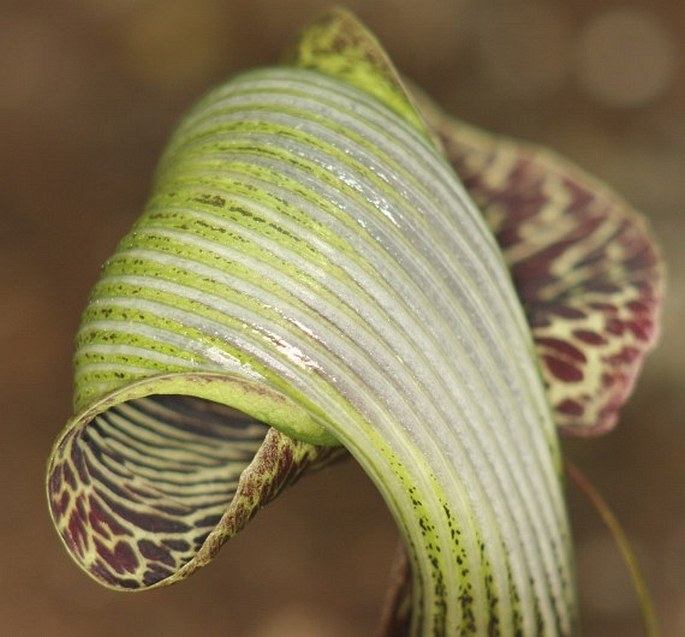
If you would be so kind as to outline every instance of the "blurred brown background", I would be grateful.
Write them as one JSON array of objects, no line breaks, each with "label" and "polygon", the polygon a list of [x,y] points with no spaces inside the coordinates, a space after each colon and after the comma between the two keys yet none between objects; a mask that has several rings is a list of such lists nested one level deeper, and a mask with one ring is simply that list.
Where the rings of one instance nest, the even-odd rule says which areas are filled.
[{"label": "blurred brown background", "polygon": [[[158,154],[176,119],[207,88],[238,70],[276,61],[283,43],[329,3],[317,0],[0,0],[0,285],[2,289],[0,399],[3,416],[0,474],[0,633],[11,636],[215,636],[262,637],[371,635],[375,626],[395,542],[394,527],[377,494],[351,462],[304,481],[271,506],[211,566],[177,587],[145,594],[116,594],[96,586],[71,563],[49,523],[43,492],[44,464],[51,442],[70,413],[70,354],[80,311],[100,265],[141,210]],[[683,347],[685,256],[685,4],[679,0],[420,0],[357,0],[348,3],[380,37],[400,68],[461,117],[492,130],[537,141],[558,149],[614,186],[648,215],[663,246],[670,272],[662,345],[648,365],[618,430],[604,439],[566,443],[567,449],[616,509],[644,565],[665,636],[685,635],[685,393]],[[639,613],[627,575],[614,544],[584,500],[571,488],[585,636],[641,636]]]}]

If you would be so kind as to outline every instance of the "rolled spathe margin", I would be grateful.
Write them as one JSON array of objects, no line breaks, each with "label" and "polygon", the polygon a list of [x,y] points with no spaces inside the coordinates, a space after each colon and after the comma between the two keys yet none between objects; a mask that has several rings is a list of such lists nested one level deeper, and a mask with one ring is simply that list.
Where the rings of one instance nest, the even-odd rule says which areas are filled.
[{"label": "rolled spathe margin", "polygon": [[114,390],[92,404],[82,413],[69,421],[63,435],[73,428],[85,427],[98,415],[116,405],[144,397],[176,395],[196,397],[233,408],[265,424],[274,426],[290,437],[311,444],[329,446],[339,444],[330,431],[318,422],[308,411],[285,395],[261,381],[228,373],[192,372],[182,372],[157,375],[130,383]]},{"label": "rolled spathe margin", "polygon": [[[65,546],[80,567],[98,582],[116,590],[152,589],[176,582],[210,561],[227,538],[233,537],[262,506],[307,468],[338,456],[338,447],[312,445],[303,439],[316,437],[319,442],[334,443],[329,434],[304,409],[279,392],[256,380],[211,373],[178,373],[151,377],[113,390],[69,422],[55,444],[48,469],[48,493],[51,515]],[[288,435],[269,427],[270,421],[278,424]]]}]

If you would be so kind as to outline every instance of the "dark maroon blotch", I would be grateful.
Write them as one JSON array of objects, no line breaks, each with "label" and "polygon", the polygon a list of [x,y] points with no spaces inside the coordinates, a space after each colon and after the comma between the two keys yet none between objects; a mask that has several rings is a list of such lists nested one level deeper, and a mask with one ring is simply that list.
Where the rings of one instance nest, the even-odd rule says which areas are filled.
[{"label": "dark maroon blotch", "polygon": [[561,381],[569,383],[578,382],[583,379],[583,374],[581,370],[565,361],[555,357],[544,354],[543,359],[551,374]]},{"label": "dark maroon blotch", "polygon": [[114,555],[117,562],[124,571],[133,572],[137,569],[139,562],[135,553],[129,544],[123,541],[119,541],[115,546]]},{"label": "dark maroon blotch", "polygon": [[143,576],[143,581],[146,586],[151,586],[172,575],[173,572],[157,564],[151,564]]},{"label": "dark maroon blotch", "polygon": [[573,416],[581,416],[584,411],[583,405],[574,400],[570,399],[566,399],[556,405],[556,410],[563,413]]},{"label": "dark maroon blotch", "polygon": [[582,363],[587,361],[585,354],[580,350],[567,341],[551,337],[537,337],[536,339],[537,343],[555,351],[557,353],[565,357]]},{"label": "dark maroon blotch", "polygon": [[116,521],[116,519],[105,510],[95,496],[91,494],[89,497],[89,505],[91,509],[91,519],[95,519],[100,523],[106,525],[111,532],[116,535],[131,535],[130,531]]},{"label": "dark maroon blotch", "polygon": [[589,345],[596,345],[598,346],[605,345],[607,342],[605,338],[595,332],[587,330],[575,330],[572,335],[582,342]]},{"label": "dark maroon blotch", "polygon": [[146,559],[166,564],[173,567],[175,565],[175,561],[168,550],[148,540],[140,540],[138,543],[138,547],[141,553]]}]

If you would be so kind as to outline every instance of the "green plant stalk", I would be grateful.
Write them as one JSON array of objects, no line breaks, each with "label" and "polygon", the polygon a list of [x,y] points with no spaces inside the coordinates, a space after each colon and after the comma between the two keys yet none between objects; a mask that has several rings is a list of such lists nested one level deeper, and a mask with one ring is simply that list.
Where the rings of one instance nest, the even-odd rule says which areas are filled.
[{"label": "green plant stalk", "polygon": [[[545,396],[530,332],[499,249],[475,206],[430,140],[420,118],[371,37],[354,26],[357,48],[326,47],[332,53],[318,70],[306,47],[323,48],[346,15],[315,24],[289,66],[243,74],[204,97],[185,119],[165,151],[148,207],[105,267],[89,301],[77,339],[75,416],[56,444],[50,471],[53,517],[68,547],[91,576],[102,573],[102,559],[132,576],[121,586],[159,586],[179,579],[205,561],[182,552],[178,573],[156,579],[143,573],[153,545],[161,546],[159,528],[146,519],[127,546],[113,542],[107,550],[69,531],[71,501],[56,505],[59,485],[70,481],[64,467],[76,445],[90,468],[100,464],[105,492],[124,475],[156,472],[139,459],[135,426],[156,434],[163,426],[152,415],[160,396],[187,396],[238,410],[242,418],[272,427],[303,449],[344,445],[374,481],[397,520],[411,559],[413,579],[412,635],[569,635],[575,628],[575,603],[571,543],[562,487],[562,470],[555,428]],[[103,501],[122,518],[139,519],[143,514],[112,488]],[[140,399],[149,399],[152,405],[126,416]],[[114,466],[125,454],[125,473]]]},{"label": "green plant stalk", "polygon": [[612,536],[627,567],[640,607],[646,637],[659,637],[660,632],[658,623],[648,586],[640,567],[639,561],[623,528],[605,500],[580,469],[572,462],[565,460],[565,466],[567,474],[578,486],[591,503]]}]

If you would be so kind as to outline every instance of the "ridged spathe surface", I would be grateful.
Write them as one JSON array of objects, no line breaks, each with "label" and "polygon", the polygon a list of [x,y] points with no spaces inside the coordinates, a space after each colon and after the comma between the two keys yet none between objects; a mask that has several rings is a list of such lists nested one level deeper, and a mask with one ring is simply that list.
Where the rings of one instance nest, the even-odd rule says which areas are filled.
[{"label": "ridged spathe surface", "polygon": [[293,70],[268,70],[243,76],[203,99],[178,131],[165,155],[151,201],[144,215],[108,263],[86,311],[77,347],[77,410],[131,382],[161,373],[223,372],[279,391],[307,410],[352,452],[380,487],[406,536],[415,566],[413,634],[562,634],[571,633],[573,597],[568,530],[560,484],[555,432],[543,394],[528,329],[498,249],[480,217],[448,167],[420,134],[366,94],[317,73]]}]

